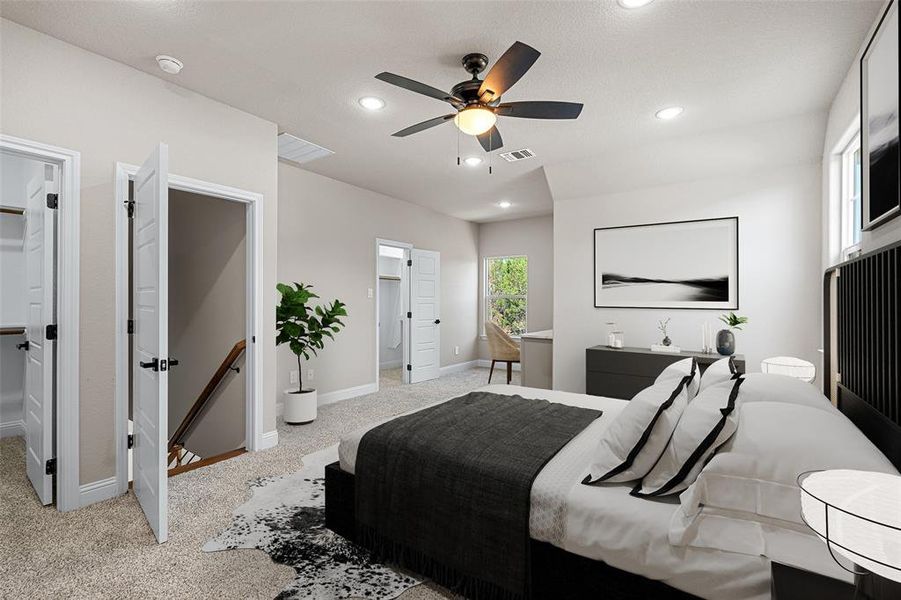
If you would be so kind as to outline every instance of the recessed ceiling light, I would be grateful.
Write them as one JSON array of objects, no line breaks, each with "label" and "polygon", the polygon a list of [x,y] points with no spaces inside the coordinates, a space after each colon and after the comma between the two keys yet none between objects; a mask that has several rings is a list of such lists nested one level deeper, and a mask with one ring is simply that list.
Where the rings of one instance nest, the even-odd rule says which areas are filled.
[{"label": "recessed ceiling light", "polygon": [[385,105],[385,101],[380,98],[372,96],[367,96],[359,99],[358,101],[360,105],[368,110],[372,111],[376,111],[382,109]]},{"label": "recessed ceiling light", "polygon": [[155,57],[161,70],[169,74],[177,74],[183,69],[183,63],[179,60],[171,56],[165,55],[159,55]]},{"label": "recessed ceiling light", "polygon": [[663,120],[670,120],[675,118],[682,114],[684,110],[681,106],[672,106],[660,110],[655,113],[656,118]]},{"label": "recessed ceiling light", "polygon": [[508,201],[501,201],[497,204],[500,208],[505,209],[512,207],[512,203]]},{"label": "recessed ceiling light", "polygon": [[618,0],[618,2],[623,8],[632,9],[642,7],[654,1],[652,0]]},{"label": "recessed ceiling light", "polygon": [[475,167],[479,165],[483,162],[483,158],[472,156],[474,157],[469,157],[465,158],[463,162],[468,166]]}]

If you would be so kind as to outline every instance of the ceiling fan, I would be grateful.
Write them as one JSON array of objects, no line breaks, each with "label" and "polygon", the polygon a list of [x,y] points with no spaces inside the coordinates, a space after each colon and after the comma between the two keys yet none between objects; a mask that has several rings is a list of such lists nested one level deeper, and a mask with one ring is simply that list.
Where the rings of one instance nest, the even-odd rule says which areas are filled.
[{"label": "ceiling fan", "polygon": [[540,52],[518,40],[498,59],[482,81],[477,76],[489,65],[487,56],[480,53],[469,53],[462,58],[463,69],[472,74],[471,79],[457,84],[447,93],[433,87],[402,76],[386,72],[379,73],[375,78],[405,89],[450,103],[458,112],[427,120],[394,133],[394,137],[406,137],[452,120],[463,133],[477,137],[485,151],[490,152],[503,146],[502,138],[496,126],[497,116],[539,119],[576,119],[584,106],[580,103],[549,101],[530,101],[501,103],[501,97],[527,72],[540,56]]}]

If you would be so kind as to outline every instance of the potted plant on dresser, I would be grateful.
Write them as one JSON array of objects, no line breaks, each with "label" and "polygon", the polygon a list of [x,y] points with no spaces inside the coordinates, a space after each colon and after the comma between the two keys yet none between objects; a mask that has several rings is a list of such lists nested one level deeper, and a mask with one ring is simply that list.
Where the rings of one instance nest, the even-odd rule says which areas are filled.
[{"label": "potted plant on dresser", "polygon": [[298,388],[284,391],[284,421],[289,424],[309,423],[317,417],[317,393],[315,389],[303,389],[302,367],[301,358],[308,360],[324,347],[326,338],[333,339],[344,325],[340,318],[347,315],[344,303],[336,299],[330,304],[311,306],[309,302],[320,297],[312,292],[312,286],[298,283],[292,285],[279,283],[277,287],[282,299],[276,308],[277,345],[287,343],[297,359],[298,369]]},{"label": "potted plant on dresser", "polygon": [[742,330],[743,326],[750,320],[746,317],[736,315],[733,311],[729,313],[721,315],[720,320],[729,328],[720,330],[717,334],[716,339],[716,344],[717,350],[720,355],[727,356],[734,354],[735,350],[735,337],[731,329]]}]

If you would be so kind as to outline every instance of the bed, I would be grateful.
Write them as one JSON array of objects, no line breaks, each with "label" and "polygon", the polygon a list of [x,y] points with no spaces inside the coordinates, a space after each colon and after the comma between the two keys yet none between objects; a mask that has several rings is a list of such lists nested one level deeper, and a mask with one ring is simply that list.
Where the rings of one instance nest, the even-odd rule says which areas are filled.
[{"label": "bed", "polygon": [[[770,596],[770,559],[764,555],[671,544],[667,534],[679,501],[672,498],[650,499],[633,497],[630,484],[579,485],[598,439],[627,403],[623,400],[495,384],[482,389],[487,392],[535,398],[569,406],[600,409],[603,414],[569,442],[541,469],[530,490],[529,541],[531,550],[530,595],[534,598],[692,598],[761,600]],[[897,245],[841,265],[826,273],[826,339],[835,341],[826,364],[827,386],[840,408],[897,467],[901,463],[898,371],[890,366],[899,355],[897,282],[901,263]],[[365,434],[380,423],[375,423],[344,437],[339,447],[339,461],[326,469],[326,526],[353,540],[357,535],[354,498],[358,448]],[[831,561],[824,546],[809,546],[802,567],[849,581],[849,576]],[[865,336],[856,334],[879,323],[890,324],[887,335]],[[843,372],[855,375],[838,377],[837,363]]]}]

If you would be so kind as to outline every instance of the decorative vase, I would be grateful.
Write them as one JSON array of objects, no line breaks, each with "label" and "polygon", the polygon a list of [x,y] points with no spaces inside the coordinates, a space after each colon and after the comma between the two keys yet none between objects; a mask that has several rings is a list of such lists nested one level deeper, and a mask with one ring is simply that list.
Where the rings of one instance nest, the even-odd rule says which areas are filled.
[{"label": "decorative vase", "polygon": [[299,392],[295,389],[284,391],[284,411],[283,415],[284,421],[288,424],[305,424],[314,421],[317,417],[317,391],[314,389],[307,389]]},{"label": "decorative vase", "polygon": [[723,329],[718,332],[716,338],[716,347],[719,354],[725,356],[729,356],[735,353],[735,338],[733,332],[727,329]]},{"label": "decorative vase", "polygon": [[667,336],[663,338],[662,343],[663,346],[667,346],[667,347],[671,345],[671,339]]}]

